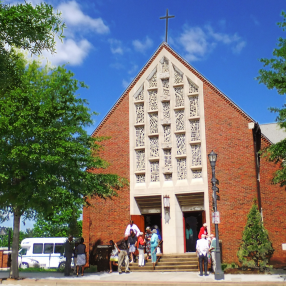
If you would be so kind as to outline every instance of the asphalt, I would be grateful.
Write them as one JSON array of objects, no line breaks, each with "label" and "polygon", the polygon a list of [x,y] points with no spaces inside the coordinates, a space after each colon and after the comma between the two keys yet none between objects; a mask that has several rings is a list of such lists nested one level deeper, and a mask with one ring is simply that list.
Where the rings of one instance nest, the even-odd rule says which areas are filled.
[{"label": "asphalt", "polygon": [[6,271],[2,271],[0,274],[0,284],[14,286],[14,285],[21,286],[87,286],[95,286],[99,285],[110,286],[133,286],[148,286],[152,285],[163,286],[173,285],[194,286],[202,286],[206,285],[209,286],[213,285],[220,286],[240,285],[247,286],[253,285],[268,286],[281,285],[286,286],[286,271],[277,271],[272,274],[226,274],[224,280],[216,281],[213,274],[201,277],[197,273],[193,272],[132,272],[129,274],[124,273],[120,275],[116,272],[109,274],[105,272],[93,273],[86,273],[83,277],[79,276],[79,277],[74,276],[66,277],[61,273],[53,272],[42,273],[38,272],[33,273],[29,272],[20,272],[20,280],[15,280],[7,279],[10,274]]}]

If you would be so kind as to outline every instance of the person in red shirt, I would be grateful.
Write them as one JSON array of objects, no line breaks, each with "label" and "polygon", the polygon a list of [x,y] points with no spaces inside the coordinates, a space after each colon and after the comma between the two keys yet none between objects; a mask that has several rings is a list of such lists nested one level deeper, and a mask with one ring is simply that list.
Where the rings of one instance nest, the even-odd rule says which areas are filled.
[{"label": "person in red shirt", "polygon": [[200,230],[198,237],[200,239],[201,239],[201,235],[203,234],[207,236],[208,234],[207,228],[207,224],[205,223],[204,223]]},{"label": "person in red shirt", "polygon": [[142,236],[143,236],[143,232],[140,232],[139,235],[138,240],[138,244],[139,258],[138,263],[139,267],[143,267],[144,265],[144,256],[145,240]]}]

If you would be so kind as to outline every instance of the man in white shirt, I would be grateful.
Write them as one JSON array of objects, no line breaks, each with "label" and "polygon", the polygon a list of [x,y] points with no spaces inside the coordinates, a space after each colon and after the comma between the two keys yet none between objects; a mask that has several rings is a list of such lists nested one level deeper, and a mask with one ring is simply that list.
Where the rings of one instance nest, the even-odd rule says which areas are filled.
[{"label": "man in white shirt", "polygon": [[140,233],[140,231],[137,225],[132,222],[134,221],[130,220],[130,225],[129,223],[125,231],[125,237],[131,236],[130,235],[130,230],[132,229],[136,235],[138,237]]},{"label": "man in white shirt", "polygon": [[205,239],[206,237],[206,235],[202,234],[201,239],[197,240],[196,249],[197,252],[199,256],[199,262],[200,272],[200,276],[203,276],[203,267],[202,263],[204,260],[204,268],[205,276],[208,276],[207,272],[208,266],[208,260],[209,244],[207,240]]}]

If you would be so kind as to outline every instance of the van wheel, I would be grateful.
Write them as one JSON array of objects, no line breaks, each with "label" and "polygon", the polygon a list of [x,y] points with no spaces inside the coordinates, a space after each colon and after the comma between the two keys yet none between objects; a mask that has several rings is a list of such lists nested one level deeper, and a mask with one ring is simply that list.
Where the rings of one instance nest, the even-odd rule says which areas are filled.
[{"label": "van wheel", "polygon": [[65,268],[65,262],[61,262],[59,265],[59,269],[62,270],[66,269]]},{"label": "van wheel", "polygon": [[25,262],[24,262],[20,264],[20,268],[25,269],[29,268],[29,264]]}]

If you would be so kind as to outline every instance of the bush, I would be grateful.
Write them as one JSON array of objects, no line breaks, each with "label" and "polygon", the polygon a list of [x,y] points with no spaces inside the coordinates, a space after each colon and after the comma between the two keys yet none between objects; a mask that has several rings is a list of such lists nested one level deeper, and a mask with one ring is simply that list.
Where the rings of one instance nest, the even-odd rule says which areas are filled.
[{"label": "bush", "polygon": [[259,212],[256,204],[254,203],[248,215],[248,219],[243,233],[242,242],[239,249],[237,253],[238,258],[243,268],[258,268],[262,271],[265,270],[274,251],[271,241],[269,240],[268,233],[264,226],[262,221],[260,212]]}]

